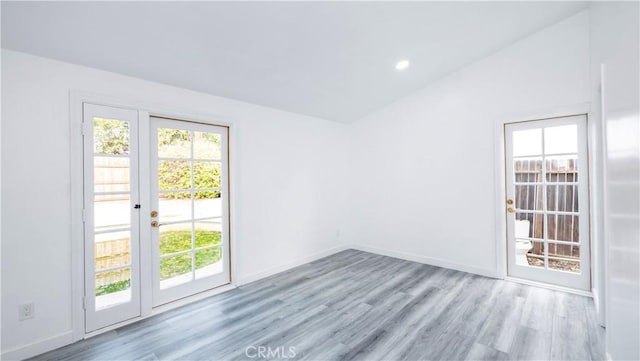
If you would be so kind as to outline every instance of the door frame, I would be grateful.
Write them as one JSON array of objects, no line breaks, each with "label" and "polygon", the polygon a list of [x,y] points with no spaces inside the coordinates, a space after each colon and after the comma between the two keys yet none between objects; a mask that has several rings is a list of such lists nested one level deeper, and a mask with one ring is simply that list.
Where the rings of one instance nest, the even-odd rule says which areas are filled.
[{"label": "door frame", "polygon": [[[591,134],[592,128],[590,124],[592,120],[590,103],[581,103],[572,105],[560,106],[549,109],[534,110],[524,113],[516,113],[494,119],[494,174],[495,184],[494,193],[495,197],[494,220],[496,227],[496,277],[502,279],[586,296],[593,297],[592,291],[584,291],[552,285],[508,277],[507,270],[507,243],[506,200],[506,180],[505,151],[504,147],[506,134],[504,130],[506,124],[565,117],[579,115],[585,115],[587,119],[587,147],[589,174],[589,185],[588,190],[590,206],[589,223],[590,254],[591,260],[590,264],[594,265],[594,256],[601,260],[604,255],[596,254],[594,242],[599,241],[594,238],[593,215],[594,209],[593,205],[594,189],[593,181],[595,169],[594,158],[591,154],[594,144],[594,138]],[[593,265],[590,269],[591,286],[593,289],[594,270]]]},{"label": "door frame", "polygon": [[[233,117],[179,110],[179,104],[172,108],[155,104],[151,101],[125,99],[75,90],[71,90],[69,94],[70,117],[69,121],[70,147],[70,181],[71,222],[70,226],[71,248],[71,271],[72,342],[88,338],[166,311],[228,290],[236,287],[235,276],[237,272],[236,231],[235,221],[237,212],[235,205],[236,194],[234,181],[236,177],[236,143],[240,122]],[[153,308],[150,292],[146,292],[152,285],[151,277],[141,277],[141,316],[91,332],[85,332],[85,272],[84,227],[82,216],[84,205],[84,194],[83,190],[84,178],[83,143],[82,127],[84,103],[129,109],[138,111],[139,127],[148,126],[150,116],[228,127],[229,219],[230,284],[216,288],[167,304]],[[150,243],[142,241],[140,245],[140,267],[151,266]],[[146,132],[139,132],[139,149],[150,146]],[[140,224],[148,224],[150,220],[149,212],[140,212]],[[139,168],[140,175],[148,174],[149,165],[140,161]],[[150,231],[147,227],[140,227],[140,238],[149,239]],[[139,195],[141,199],[150,199],[149,190],[141,191]],[[144,181],[143,176],[139,181]]]}]

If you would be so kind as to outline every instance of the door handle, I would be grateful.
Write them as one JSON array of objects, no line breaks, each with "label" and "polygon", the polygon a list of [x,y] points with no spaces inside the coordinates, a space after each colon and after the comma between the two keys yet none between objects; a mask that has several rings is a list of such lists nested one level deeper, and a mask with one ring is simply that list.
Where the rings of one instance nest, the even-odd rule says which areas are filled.
[{"label": "door handle", "polygon": [[516,211],[517,210],[511,207],[508,207],[507,210],[507,212],[511,213],[515,213]]},{"label": "door handle", "polygon": [[158,222],[154,220],[154,221],[151,222],[151,227],[157,228],[162,225],[163,224],[161,224]]}]

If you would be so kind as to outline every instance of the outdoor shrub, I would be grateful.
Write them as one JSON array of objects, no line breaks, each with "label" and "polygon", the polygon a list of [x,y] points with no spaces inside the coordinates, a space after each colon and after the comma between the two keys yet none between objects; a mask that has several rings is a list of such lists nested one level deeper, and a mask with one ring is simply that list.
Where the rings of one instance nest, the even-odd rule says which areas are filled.
[{"label": "outdoor shrub", "polygon": [[118,120],[99,118],[94,118],[94,126],[93,130],[94,134],[94,148],[96,153],[103,154],[126,154],[129,150],[129,132],[128,123]]},{"label": "outdoor shrub", "polygon": [[[158,168],[159,186],[160,190],[173,189],[184,189],[186,190],[191,188],[191,162],[183,161],[161,161]],[[219,163],[205,162],[193,162],[194,189],[220,187],[220,172]],[[194,199],[199,199],[216,198],[220,197],[220,192],[216,190],[214,191],[196,191],[194,195]],[[164,194],[165,198],[178,199],[186,199],[190,198],[189,192],[180,192],[176,193],[170,193]]]},{"label": "outdoor shrub", "polygon": [[[221,175],[220,162],[213,162],[193,161],[186,160],[168,160],[160,161],[158,167],[159,186],[160,190],[179,189],[189,190],[192,185],[196,190],[193,198],[198,199],[216,198],[221,196],[219,191],[198,191],[196,189],[220,187]],[[191,138],[194,134],[186,131],[171,129],[160,129],[158,135],[159,145],[162,149],[165,157],[183,158],[191,154]],[[196,139],[205,140],[193,142],[194,152],[203,153],[213,145],[220,147],[219,140],[215,135],[198,133],[201,137]],[[178,199],[190,199],[190,192],[166,193],[165,198]],[[193,180],[192,177],[192,166],[193,168]]]}]

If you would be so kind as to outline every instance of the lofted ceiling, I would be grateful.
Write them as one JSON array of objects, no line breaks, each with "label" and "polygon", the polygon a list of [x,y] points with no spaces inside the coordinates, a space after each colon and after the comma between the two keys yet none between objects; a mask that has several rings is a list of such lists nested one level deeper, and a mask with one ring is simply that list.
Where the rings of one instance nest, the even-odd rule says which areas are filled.
[{"label": "lofted ceiling", "polygon": [[[587,7],[587,2],[245,2],[2,2],[2,47],[19,51],[284,110],[344,122],[353,121],[422,87],[431,81],[450,73]],[[409,69],[397,71],[394,64],[403,59],[410,59]]]}]

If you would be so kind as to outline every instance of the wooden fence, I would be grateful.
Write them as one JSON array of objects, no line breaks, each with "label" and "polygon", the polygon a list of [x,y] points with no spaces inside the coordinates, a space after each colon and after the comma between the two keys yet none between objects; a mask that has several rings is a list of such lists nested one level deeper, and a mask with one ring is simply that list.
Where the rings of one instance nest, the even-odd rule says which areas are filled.
[{"label": "wooden fence", "polygon": [[[127,238],[123,239],[95,242],[95,267],[99,272],[99,270],[126,264],[130,263],[130,240]],[[103,286],[125,280],[130,279],[130,268],[96,274],[96,287]]]},{"label": "wooden fence", "polygon": [[[543,165],[541,159],[519,160],[514,160],[515,183],[515,206],[520,212],[516,214],[516,220],[526,220],[530,221],[529,237],[543,240],[545,231],[543,215],[538,213],[527,213],[527,211],[543,211],[546,198],[547,211],[572,212],[578,212],[578,171],[576,158],[559,159],[547,160],[545,171],[546,175],[546,191],[543,184]],[[579,243],[579,215],[567,215],[549,214],[547,218],[547,236],[549,240],[555,240]],[[580,247],[571,245],[561,245],[549,243],[549,256],[556,256],[564,258],[579,258]],[[532,253],[537,254],[543,254],[543,243],[534,241]]]},{"label": "wooden fence", "polygon": [[[130,176],[129,159],[125,158],[96,156],[94,159],[94,192],[127,192],[130,190],[129,181]],[[113,194],[110,195],[96,196],[96,201],[103,201],[127,199],[128,195],[125,193],[121,195]]]},{"label": "wooden fence", "polygon": [[[94,158],[94,192],[129,192],[129,158],[107,157],[98,156]],[[130,263],[130,240],[127,238],[113,240],[101,241],[95,243],[95,267],[96,271]],[[118,282],[130,279],[131,272],[128,268],[96,274],[96,287],[104,286]],[[121,194],[99,195],[95,197],[96,202],[104,202],[122,200],[128,199],[128,193]]]}]

